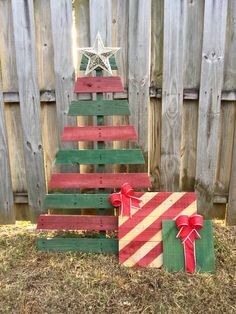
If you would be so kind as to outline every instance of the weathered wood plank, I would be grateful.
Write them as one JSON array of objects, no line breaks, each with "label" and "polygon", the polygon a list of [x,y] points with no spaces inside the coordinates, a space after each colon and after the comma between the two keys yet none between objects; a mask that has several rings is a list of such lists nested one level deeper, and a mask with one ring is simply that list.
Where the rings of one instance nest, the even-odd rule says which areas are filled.
[{"label": "weathered wood plank", "polygon": [[12,13],[12,4],[10,0],[5,1],[0,1],[0,43],[1,41],[0,50],[1,67],[2,81],[2,92],[16,92],[18,89],[18,82],[16,64],[15,47],[13,30]]},{"label": "weathered wood plank", "polygon": [[75,86],[74,92],[77,93],[107,93],[120,92],[124,92],[124,89],[121,80],[122,79],[118,76],[113,76],[105,77],[99,76],[101,77],[78,77]]},{"label": "weathered wood plank", "polygon": [[6,129],[4,109],[4,106],[2,90],[1,76],[0,79],[0,153],[0,175],[1,179],[0,190],[0,224],[15,223],[15,216],[13,195],[11,179],[10,164],[8,149],[7,134]]},{"label": "weathered wood plank", "polygon": [[[76,118],[67,116],[66,114],[68,110],[71,100],[76,99],[76,97],[73,93],[74,83],[75,77],[72,54],[72,38],[71,34],[73,22],[72,11],[72,0],[64,0],[58,1],[50,0],[52,32],[54,53],[54,68],[55,74],[56,96],[58,131],[59,137],[65,126],[71,126],[76,125]],[[78,146],[74,143],[60,143],[60,147],[68,149],[75,148]]]},{"label": "weathered wood plank", "polygon": [[185,17],[184,13],[185,7],[185,2],[178,0],[176,1],[166,0],[164,7],[164,40],[163,63],[163,79],[162,102],[162,123],[161,146],[161,190],[175,191],[179,191],[180,161],[181,129],[183,98],[183,45],[184,41],[183,34],[184,21]]},{"label": "weathered wood plank", "polygon": [[118,254],[118,239],[98,238],[51,238],[53,239],[40,238],[37,242],[37,247],[38,251],[51,252],[83,252],[90,253],[88,252],[95,253],[113,253]]},{"label": "weathered wood plank", "polygon": [[227,211],[226,219],[226,223],[229,225],[236,225],[236,127],[235,125],[234,136],[234,142],[232,160],[231,170],[231,174],[229,190],[229,200]]},{"label": "weathered wood plank", "polygon": [[208,0],[205,2],[204,19],[203,47],[201,71],[201,83],[199,103],[197,154],[196,177],[196,189],[198,193],[198,211],[206,217],[210,216],[213,205],[213,198],[215,186],[217,163],[219,147],[220,125],[220,98],[223,82],[224,55],[225,47],[227,7],[228,1]]},{"label": "weathered wood plank", "polygon": [[113,208],[109,200],[109,195],[111,194],[47,194],[44,201],[44,208],[57,208],[55,209],[74,208]]},{"label": "weathered wood plank", "polygon": [[[36,39],[36,45],[38,70],[39,90],[55,90],[55,82],[53,52],[52,30],[50,8],[50,1],[46,0],[36,0],[34,3],[35,27]],[[41,104],[42,132],[42,136],[45,153],[44,155],[45,161],[46,179],[49,181],[52,170],[52,166],[55,155],[58,149],[59,143],[57,125],[56,121],[57,119],[56,104],[48,104],[46,98]],[[54,96],[54,103],[55,101],[55,94]]]},{"label": "weathered wood plank", "polygon": [[[184,31],[184,63],[183,84],[185,89],[189,90],[198,89],[200,84],[200,68],[202,53],[202,38],[203,28],[204,6],[204,1],[187,2],[185,10],[186,20]],[[183,104],[182,121],[181,155],[180,174],[180,189],[184,191],[193,191],[195,183],[196,165],[197,136],[198,122],[198,100],[184,100]]]},{"label": "weathered wood plank", "polygon": [[84,127],[65,127],[62,136],[62,141],[108,141],[133,140],[137,140],[137,135],[135,130],[133,126],[88,126]]},{"label": "weathered wood plank", "polygon": [[151,185],[150,179],[147,173],[108,173],[102,174],[98,173],[88,174],[58,173],[60,174],[52,174],[51,180],[49,184],[49,189],[58,188],[120,188],[125,182],[129,182],[133,188],[139,188],[150,187]]},{"label": "weathered wood plank", "polygon": [[130,115],[130,111],[129,109],[127,100],[103,100],[99,101],[72,101],[72,102],[69,109],[68,115],[82,116],[86,116],[111,115]]},{"label": "weathered wood plank", "polygon": [[40,100],[39,90],[37,78],[36,55],[35,48],[35,29],[34,20],[33,1],[29,0],[25,1],[21,0],[18,1],[14,0],[12,2],[12,8],[16,54],[17,73],[18,77],[20,102],[20,108],[23,133],[23,137],[24,157],[27,170],[26,174],[30,209],[31,220],[34,221],[42,210],[42,204],[46,189],[45,184],[44,161],[44,157],[41,133]]},{"label": "weathered wood plank", "polygon": [[[154,191],[160,190],[160,176],[161,154],[161,129],[162,105],[160,99],[156,99],[150,98],[149,119],[149,152],[148,157],[149,171],[152,178],[152,186]],[[160,88],[162,84],[162,72],[163,50],[163,31],[164,9],[164,1],[160,0],[152,1],[152,8],[151,31],[151,53],[150,76],[150,85]]]},{"label": "weathered wood plank", "polygon": [[96,165],[103,164],[144,164],[144,159],[142,153],[140,149],[118,150],[113,150],[107,149],[103,150],[95,149],[93,150],[61,150],[57,153],[55,161],[55,165],[88,164],[98,164]]},{"label": "weathered wood plank", "polygon": [[86,230],[93,231],[91,230],[97,231],[104,230],[108,231],[109,230],[118,230],[118,217],[114,216],[106,216],[84,215],[40,215],[36,229],[49,230]]},{"label": "weathered wood plank", "polygon": [[[25,166],[23,150],[22,133],[22,124],[20,116],[20,106],[15,102],[19,102],[18,83],[16,64],[14,37],[12,15],[12,5],[10,0],[5,1],[0,1],[0,49],[1,71],[2,78],[3,100],[5,104],[6,128],[8,136],[8,145],[10,161],[11,175],[11,179],[13,191],[22,191],[27,192],[27,187],[25,171]],[[19,217],[18,213],[27,212],[28,210],[28,205],[20,205],[14,204],[14,208],[17,220]],[[17,99],[9,99],[12,97],[5,97],[7,96],[13,95],[17,94]],[[13,100],[11,104],[5,103],[10,101]],[[25,218],[28,220],[31,218],[27,217]]]},{"label": "weathered wood plank", "polygon": [[[229,185],[231,173],[232,154],[234,137],[234,128],[236,117],[236,105],[235,101],[230,102],[222,101],[221,104],[221,119],[220,124],[221,132],[220,141],[219,156],[217,166],[217,170],[216,185],[215,192],[221,194],[227,194],[229,190]],[[235,52],[236,46],[236,1],[229,1],[228,3],[227,26],[226,39],[224,61],[224,77],[223,90],[225,91],[236,90],[236,78],[235,74],[236,68],[236,56]],[[222,98],[224,93],[222,90]]]},{"label": "weathered wood plank", "polygon": [[147,0],[145,1],[129,1],[129,51],[128,55],[129,69],[129,101],[131,112],[131,123],[135,126],[139,136],[139,142],[143,150],[146,158],[147,157],[148,145],[148,113],[149,91],[149,66],[150,36],[151,6],[151,0]]}]

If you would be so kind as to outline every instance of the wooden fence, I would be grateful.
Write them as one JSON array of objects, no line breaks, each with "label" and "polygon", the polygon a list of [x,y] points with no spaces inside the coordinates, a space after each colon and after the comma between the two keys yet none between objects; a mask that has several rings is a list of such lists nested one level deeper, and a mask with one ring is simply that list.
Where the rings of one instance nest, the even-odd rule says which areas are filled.
[{"label": "wooden fence", "polygon": [[[76,48],[92,45],[98,30],[106,45],[122,47],[121,51],[117,53],[118,72],[121,76],[126,90],[125,94],[113,94],[114,98],[128,98],[132,114],[130,122],[136,126],[140,139],[140,144],[146,157],[153,184],[153,190],[186,191],[196,190],[198,194],[198,208],[208,217],[224,217],[227,203],[227,223],[236,225],[236,133],[235,129],[236,105],[236,1],[231,0],[74,0],[17,0],[0,0],[0,53],[1,71],[0,104],[0,223],[10,223],[18,219],[30,219],[34,221],[42,210],[42,204],[51,172],[56,170],[52,165],[58,147],[62,145],[59,140],[64,125],[85,125],[94,123],[90,118],[69,118],[66,114],[70,102],[75,96],[72,92],[76,73],[78,75],[80,57]],[[128,118],[117,117],[107,123],[128,124]],[[114,143],[114,147],[126,147],[127,143]],[[80,171],[92,171],[90,166],[82,166]],[[80,144],[80,148],[92,147],[92,143]],[[77,148],[71,144],[63,144],[64,148]],[[106,94],[107,99],[113,95]]]}]

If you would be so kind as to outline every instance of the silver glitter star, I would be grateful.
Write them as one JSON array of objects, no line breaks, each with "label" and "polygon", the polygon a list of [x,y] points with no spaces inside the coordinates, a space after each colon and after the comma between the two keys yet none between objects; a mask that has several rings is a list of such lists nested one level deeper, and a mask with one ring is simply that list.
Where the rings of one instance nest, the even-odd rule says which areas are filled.
[{"label": "silver glitter star", "polygon": [[112,72],[109,60],[109,58],[117,52],[120,48],[116,47],[117,48],[106,47],[105,48],[101,37],[99,33],[98,31],[93,47],[83,48],[78,49],[81,50],[84,55],[88,58],[88,62],[85,74],[86,75],[91,72],[98,68],[100,68],[105,71],[106,71],[112,75]]}]

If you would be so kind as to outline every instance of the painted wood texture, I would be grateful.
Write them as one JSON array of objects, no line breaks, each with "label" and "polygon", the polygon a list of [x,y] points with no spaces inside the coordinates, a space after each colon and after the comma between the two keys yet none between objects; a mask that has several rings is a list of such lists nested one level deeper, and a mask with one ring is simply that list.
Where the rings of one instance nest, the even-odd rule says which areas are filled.
[{"label": "painted wood texture", "polygon": [[[173,272],[185,271],[184,251],[183,246],[181,239],[177,239],[176,236],[178,232],[175,221],[163,220],[162,237],[163,235],[163,264],[164,268],[168,271]],[[215,272],[215,261],[213,239],[213,233],[212,222],[209,220],[204,220],[204,226],[202,230],[198,231],[202,239],[195,239],[196,265],[196,272]]]},{"label": "painted wood texture", "polygon": [[119,245],[119,262],[125,266],[131,267],[135,266],[148,267],[161,267],[163,263],[162,232],[162,219],[176,219],[181,214],[191,215],[197,212],[196,201],[196,194],[191,192],[187,193],[155,192],[148,192],[141,194],[141,209],[136,209],[132,208],[132,217],[119,216],[119,225],[118,229]]},{"label": "painted wood texture", "polygon": [[184,2],[180,0],[175,1],[167,0],[164,4],[164,35],[163,68],[162,108],[161,162],[161,190],[175,191],[179,191],[180,154],[181,134],[182,107],[183,105],[183,39],[184,13]]},{"label": "painted wood texture", "polygon": [[93,231],[91,230],[97,231],[104,230],[108,231],[109,230],[118,230],[118,217],[112,216],[105,216],[83,215],[40,215],[37,225],[37,229],[48,230],[86,230]]},{"label": "painted wood texture", "polygon": [[137,149],[121,150],[113,150],[105,149],[103,150],[96,149],[92,150],[61,150],[57,153],[55,163],[57,165],[65,165],[88,164],[98,164],[96,165],[103,164],[144,164],[144,159],[141,150]]},{"label": "painted wood texture", "polygon": [[118,242],[116,239],[100,238],[51,238],[53,239],[40,238],[37,242],[37,250],[47,252],[83,252],[90,253],[88,252],[95,253],[113,253],[118,254]]},{"label": "painted wood texture", "polygon": [[62,141],[107,141],[134,140],[138,140],[137,135],[134,127],[132,126],[90,126],[86,127],[65,127],[62,136]]},{"label": "painted wood texture", "polygon": [[1,77],[0,78],[0,153],[1,151],[0,158],[0,175],[2,183],[0,186],[0,224],[11,223],[15,223],[15,214],[14,207],[13,194],[11,180],[10,167],[10,163],[8,151],[8,147],[6,129],[4,111],[4,106],[2,90],[2,86]]},{"label": "painted wood texture", "polygon": [[68,115],[75,116],[92,116],[105,115],[103,116],[112,115],[130,115],[130,111],[128,105],[128,101],[126,100],[101,100],[99,101],[72,101],[72,102],[69,109]]},{"label": "painted wood texture", "polygon": [[[56,1],[50,0],[51,14],[54,55],[54,64],[55,78],[56,90],[55,88],[56,96],[57,112],[58,130],[59,138],[63,130],[64,126],[71,126],[76,125],[76,118],[67,116],[66,113],[68,110],[70,102],[77,98],[73,93],[75,75],[74,70],[72,52],[72,40],[71,33],[73,24],[72,7],[72,2],[69,0]],[[60,143],[60,147],[68,149],[76,148],[76,143]]]},{"label": "painted wood texture", "polygon": [[[81,71],[85,71],[87,67],[88,61],[88,59],[84,54],[81,59],[80,68]],[[109,58],[110,65],[112,70],[116,70],[118,69],[116,63],[115,57],[113,56]]]},{"label": "painted wood texture", "polygon": [[44,208],[54,208],[58,209],[75,208],[113,208],[109,200],[109,195],[111,194],[58,194],[54,193],[56,194],[47,194],[44,201]]},{"label": "painted wood texture", "polygon": [[98,173],[88,174],[59,173],[57,174],[52,174],[51,180],[49,184],[49,189],[56,188],[120,188],[125,182],[129,182],[133,188],[139,188],[150,187],[151,185],[150,179],[147,173],[108,173],[102,174]]},{"label": "painted wood texture", "polygon": [[114,76],[110,77],[111,76],[107,77],[78,77],[75,86],[74,92],[77,93],[107,93],[124,92],[124,89],[121,80],[122,79],[118,76]]},{"label": "painted wood texture", "polygon": [[220,104],[221,92],[223,81],[224,57],[226,29],[227,6],[227,2],[209,0],[205,2],[204,19],[203,47],[201,71],[201,84],[199,100],[199,117],[197,149],[196,182],[196,189],[199,195],[198,202],[198,207],[199,213],[209,216],[213,206],[213,198],[215,185],[217,162],[219,147],[220,125]]},{"label": "painted wood texture", "polygon": [[130,108],[132,113],[131,118],[131,122],[135,127],[138,133],[140,143],[144,151],[144,155],[148,150],[148,109],[149,87],[149,65],[150,33],[151,9],[151,0],[147,0],[145,1],[129,1],[129,48],[128,52],[129,72],[129,100]]},{"label": "painted wood texture", "polygon": [[35,46],[35,30],[34,19],[33,0],[21,1],[12,0],[12,8],[16,54],[16,60],[19,89],[20,103],[21,104],[20,108],[23,132],[23,136],[24,156],[26,167],[30,171],[26,171],[27,184],[28,188],[28,197],[30,208],[30,214],[32,221],[36,220],[39,213],[42,212],[42,205],[44,196],[46,191],[44,167],[44,156],[41,131],[40,100],[39,89],[38,85]]}]

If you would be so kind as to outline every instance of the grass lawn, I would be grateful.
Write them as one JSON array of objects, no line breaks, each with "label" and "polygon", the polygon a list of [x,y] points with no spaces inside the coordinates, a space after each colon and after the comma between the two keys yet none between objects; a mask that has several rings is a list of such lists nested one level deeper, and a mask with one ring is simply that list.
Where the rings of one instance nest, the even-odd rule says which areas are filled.
[{"label": "grass lawn", "polygon": [[19,223],[13,226],[0,226],[0,313],[53,313],[57,314],[64,313],[199,313],[236,313],[236,289],[235,282],[236,278],[235,229],[225,227],[218,221],[215,225],[215,249],[217,270],[216,274],[189,274],[181,273],[173,274],[157,269],[132,269],[119,266],[117,256],[109,255],[70,253],[40,253],[36,251],[35,246],[36,238],[45,234],[34,231],[34,226],[25,223]]}]

